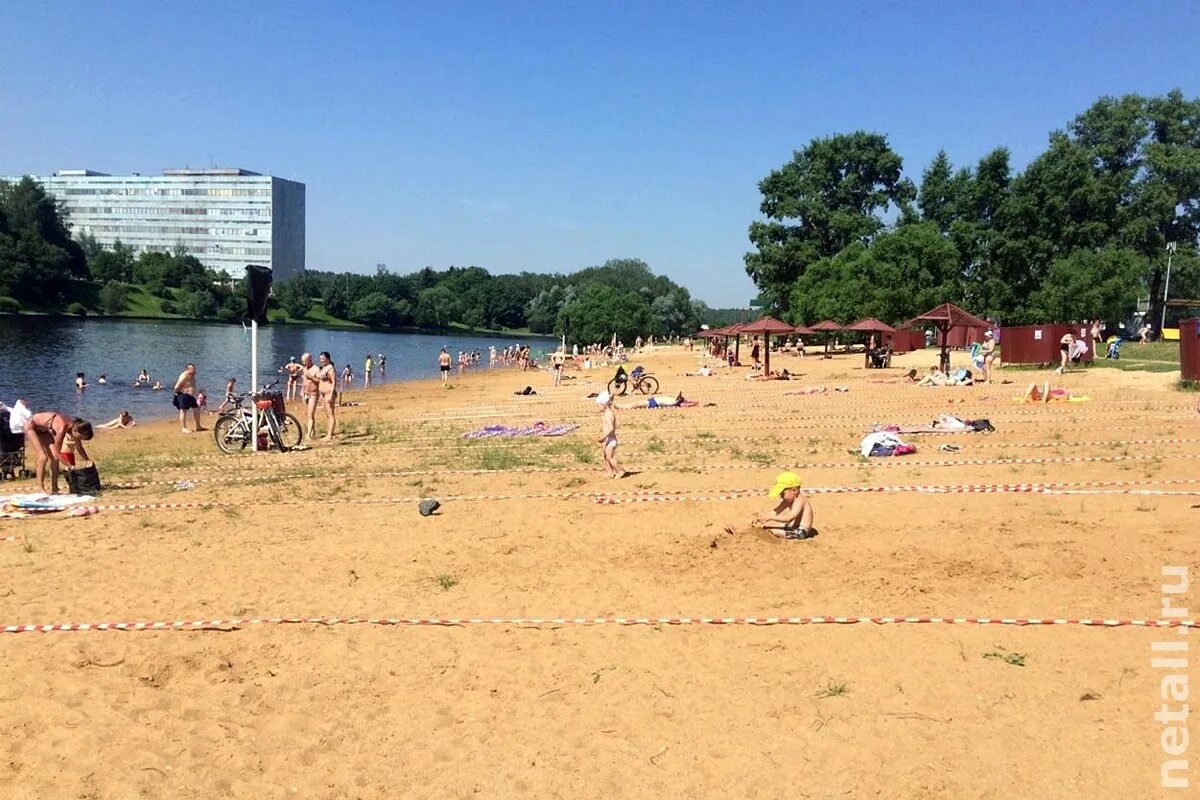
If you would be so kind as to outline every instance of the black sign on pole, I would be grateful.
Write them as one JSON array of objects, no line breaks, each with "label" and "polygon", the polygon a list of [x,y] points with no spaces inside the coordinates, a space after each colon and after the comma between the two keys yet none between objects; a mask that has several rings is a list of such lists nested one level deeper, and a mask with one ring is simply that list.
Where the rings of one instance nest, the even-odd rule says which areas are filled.
[{"label": "black sign on pole", "polygon": [[267,325],[267,304],[271,289],[273,277],[271,268],[255,265],[247,265],[246,270],[248,299],[248,314],[249,318],[260,325]]}]

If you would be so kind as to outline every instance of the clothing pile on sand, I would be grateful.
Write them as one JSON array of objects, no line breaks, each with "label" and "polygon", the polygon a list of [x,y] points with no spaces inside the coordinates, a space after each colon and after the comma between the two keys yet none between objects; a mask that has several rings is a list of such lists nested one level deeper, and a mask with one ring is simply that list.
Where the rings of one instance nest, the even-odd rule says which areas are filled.
[{"label": "clothing pile on sand", "polygon": [[870,428],[871,432],[883,432],[917,434],[922,433],[951,433],[994,432],[995,428],[988,419],[965,420],[956,416],[941,413],[930,425],[906,425],[877,423]]},{"label": "clothing pile on sand", "polygon": [[887,457],[907,455],[917,452],[916,447],[903,441],[896,433],[888,431],[879,431],[866,435],[860,444],[859,452],[864,457]]},{"label": "clothing pile on sand", "polygon": [[513,427],[502,425],[493,425],[470,431],[463,434],[463,438],[470,439],[499,438],[528,437],[534,436],[541,437],[561,436],[577,429],[580,425],[573,423],[550,425],[539,421],[530,426],[522,427]]}]

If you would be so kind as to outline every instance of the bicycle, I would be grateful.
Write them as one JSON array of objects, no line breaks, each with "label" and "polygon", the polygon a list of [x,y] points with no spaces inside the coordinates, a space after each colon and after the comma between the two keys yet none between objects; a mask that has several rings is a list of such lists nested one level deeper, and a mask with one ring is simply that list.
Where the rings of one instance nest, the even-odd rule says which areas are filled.
[{"label": "bicycle", "polygon": [[623,368],[619,367],[615,376],[609,383],[607,388],[611,396],[623,396],[630,390],[651,396],[659,391],[659,383],[657,379],[645,372],[644,367],[638,366],[632,372],[627,374]]},{"label": "bicycle", "polygon": [[[281,452],[286,452],[300,445],[303,439],[304,431],[300,421],[293,415],[286,412],[282,393],[269,391],[277,382],[268,385],[256,393],[242,393],[233,396],[234,408],[221,414],[214,425],[214,438],[219,449],[226,454],[233,454],[245,449],[252,439],[252,413],[258,414],[258,427],[260,436],[264,435]],[[254,412],[242,406],[251,397],[254,401]]]}]

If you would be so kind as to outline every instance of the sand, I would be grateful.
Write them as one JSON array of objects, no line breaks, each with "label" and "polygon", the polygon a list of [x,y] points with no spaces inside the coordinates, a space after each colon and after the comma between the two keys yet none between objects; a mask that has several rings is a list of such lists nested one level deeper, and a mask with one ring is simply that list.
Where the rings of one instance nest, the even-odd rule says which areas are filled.
[{"label": "sand", "polygon": [[[291,453],[219,457],[209,435],[182,437],[167,423],[100,435],[93,448],[107,483],[104,503],[216,502],[224,505],[3,522],[0,544],[0,624],[308,617],[606,617],[890,615],[1159,618],[1163,565],[1185,566],[1200,577],[1199,497],[1183,495],[846,493],[814,495],[819,537],[799,543],[722,532],[770,502],[762,496],[715,499],[735,491],[764,491],[784,465],[797,468],[810,488],[1114,481],[1146,489],[1193,491],[1200,440],[1195,398],[1172,389],[1173,376],[1094,369],[1054,381],[1093,398],[1089,403],[1022,407],[1010,399],[1043,373],[1006,370],[1011,385],[938,390],[872,382],[928,365],[930,353],[896,358],[896,369],[864,371],[860,357],[771,360],[803,376],[790,384],[679,376],[699,365],[698,354],[668,349],[639,357],[664,385],[714,407],[619,411],[622,456],[633,475],[614,482],[596,464],[599,417],[586,394],[601,388],[610,371],[581,373],[556,390],[547,375],[506,370],[463,376],[447,391],[431,380],[352,394],[337,444]],[[1161,629],[948,625],[747,626],[493,624],[438,627],[246,623],[199,631],[82,631],[2,635],[0,796],[7,798],[764,797],[1009,798],[1160,797],[1159,670],[1150,664],[1150,643],[1181,638]],[[867,463],[851,454],[871,422],[925,423],[941,411],[993,420],[991,435],[913,436],[917,455]],[[463,441],[471,427],[579,421],[581,429],[562,439]],[[600,505],[594,494],[632,500],[634,493],[687,499]],[[805,385],[846,386],[845,394],[785,396]],[[415,497],[441,497],[441,514],[422,519]],[[514,397],[528,383],[539,395]]]}]

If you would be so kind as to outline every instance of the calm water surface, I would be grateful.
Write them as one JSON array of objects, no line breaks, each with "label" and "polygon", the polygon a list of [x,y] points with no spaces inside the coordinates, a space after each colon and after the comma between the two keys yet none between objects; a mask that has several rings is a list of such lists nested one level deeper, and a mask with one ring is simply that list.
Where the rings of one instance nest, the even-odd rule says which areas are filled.
[{"label": "calm water surface", "polygon": [[[196,363],[199,388],[207,392],[211,409],[222,401],[226,377],[237,376],[239,391],[248,390],[250,381],[250,334],[238,324],[203,323],[186,321],[84,320],[0,315],[0,401],[10,404],[22,397],[35,411],[50,409],[100,422],[113,418],[123,407],[139,419],[163,418],[173,414],[171,388],[186,363]],[[291,326],[265,326],[259,330],[259,385],[279,378],[278,369],[292,356],[329,350],[340,373],[346,362],[353,367],[356,388],[361,388],[364,359],[368,352],[377,360],[381,352],[388,358],[383,383],[437,376],[437,355],[444,344],[456,358],[458,350],[479,350],[486,368],[488,346],[500,348],[515,344],[517,339],[469,336],[404,334]],[[167,388],[162,391],[131,387],[134,380],[143,367]],[[536,350],[553,348],[552,340],[537,338],[523,340]],[[75,373],[84,372],[91,387],[81,392],[74,388]],[[95,384],[101,372],[107,375],[108,385]],[[372,383],[379,383],[381,375],[377,364]]]}]

